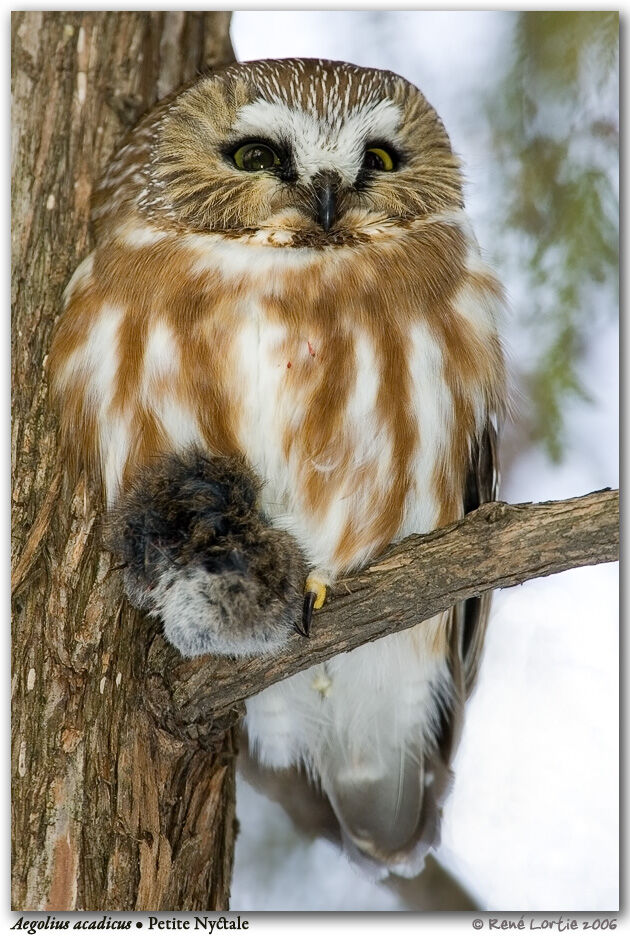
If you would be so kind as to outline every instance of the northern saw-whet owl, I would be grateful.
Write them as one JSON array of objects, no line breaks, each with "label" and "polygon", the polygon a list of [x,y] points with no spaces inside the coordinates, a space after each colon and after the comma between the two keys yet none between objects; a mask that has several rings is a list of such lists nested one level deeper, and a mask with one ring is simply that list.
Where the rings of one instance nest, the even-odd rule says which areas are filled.
[{"label": "northern saw-whet owl", "polygon": [[[495,425],[504,403],[504,362],[496,324],[503,301],[501,286],[484,262],[463,208],[461,171],[439,116],[415,87],[394,73],[328,61],[297,59],[236,64],[209,75],[157,104],[128,136],[94,194],[95,249],[72,276],[49,360],[65,445],[103,482],[109,507],[109,545],[125,562],[125,588],[131,601],[162,621],[165,636],[186,656],[208,653],[239,655],[274,652],[297,628],[306,632],[335,578],[364,564],[394,541],[448,524],[495,495]],[[483,597],[293,676],[247,701],[248,742],[262,765],[281,771],[302,769],[331,803],[348,856],[378,873],[416,874],[426,850],[436,843],[465,701],[474,683],[486,626],[488,603]]]}]

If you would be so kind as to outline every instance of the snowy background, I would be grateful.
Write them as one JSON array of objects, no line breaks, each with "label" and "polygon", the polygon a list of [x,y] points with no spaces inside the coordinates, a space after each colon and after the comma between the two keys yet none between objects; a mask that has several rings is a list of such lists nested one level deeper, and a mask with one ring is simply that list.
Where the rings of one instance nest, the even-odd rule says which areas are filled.
[{"label": "snowy background", "polygon": [[[479,686],[469,706],[466,728],[455,765],[456,783],[446,807],[439,858],[484,908],[499,910],[614,911],[618,905],[618,720],[617,566],[598,566],[536,581],[496,595]],[[232,36],[238,59],[307,56],[341,59],[397,71],[419,86],[443,118],[455,151],[463,158],[468,182],[467,203],[481,246],[507,286],[512,312],[505,329],[514,370],[537,350],[520,312],[530,302],[529,283],[519,267],[521,247],[500,229],[501,187],[492,138],[492,116],[478,107],[512,64],[516,14],[508,12],[340,12],[254,11],[234,13]],[[554,465],[543,450],[525,438],[529,401],[518,391],[513,425],[508,434],[502,497],[513,502],[570,497],[618,483],[618,329],[615,317],[596,308],[610,305],[610,284],[601,283],[591,291],[594,326],[579,361],[580,378],[590,400],[573,397],[567,404],[567,431],[562,462]],[[389,889],[360,878],[330,843],[309,840],[295,830],[285,813],[240,781],[238,792],[239,834],[231,904],[233,910],[406,910],[409,905]],[[615,122],[616,88],[608,85],[606,99],[596,102]]]}]

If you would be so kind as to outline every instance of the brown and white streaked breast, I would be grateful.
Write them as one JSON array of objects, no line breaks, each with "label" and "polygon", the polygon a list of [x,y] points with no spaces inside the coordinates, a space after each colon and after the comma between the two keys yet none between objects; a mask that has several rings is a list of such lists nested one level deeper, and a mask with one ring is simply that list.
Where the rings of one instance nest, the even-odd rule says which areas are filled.
[{"label": "brown and white streaked breast", "polygon": [[303,537],[315,563],[338,569],[358,564],[402,533],[429,528],[459,517],[468,452],[484,412],[500,404],[502,365],[493,317],[502,297],[495,279],[483,266],[465,229],[455,216],[405,227],[355,248],[293,250],[208,235],[175,237],[150,229],[123,227],[121,235],[93,253],[68,289],[68,307],[57,334],[51,357],[54,390],[63,397],[64,425],[87,457],[99,460],[111,501],[120,484],[155,453],[199,441],[215,453],[244,452],[266,482],[263,496],[266,508]]}]

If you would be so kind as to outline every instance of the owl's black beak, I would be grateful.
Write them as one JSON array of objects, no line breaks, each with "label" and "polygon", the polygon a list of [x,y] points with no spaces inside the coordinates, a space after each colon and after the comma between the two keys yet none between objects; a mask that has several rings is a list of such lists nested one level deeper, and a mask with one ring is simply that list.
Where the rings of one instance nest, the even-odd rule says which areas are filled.
[{"label": "owl's black beak", "polygon": [[321,172],[313,180],[316,208],[316,219],[326,233],[329,231],[335,222],[337,215],[337,203],[339,184],[339,180],[336,174]]}]

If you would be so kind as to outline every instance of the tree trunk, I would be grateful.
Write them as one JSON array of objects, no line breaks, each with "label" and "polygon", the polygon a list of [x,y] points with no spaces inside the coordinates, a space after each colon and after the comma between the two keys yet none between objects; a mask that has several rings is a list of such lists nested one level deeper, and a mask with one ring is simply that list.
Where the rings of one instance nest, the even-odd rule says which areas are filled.
[{"label": "tree trunk", "polygon": [[12,547],[14,596],[12,710],[13,908],[23,910],[194,910],[227,908],[233,854],[235,739],[232,714],[219,723],[190,728],[175,716],[156,718],[155,706],[145,705],[146,656],[151,637],[122,599],[118,577],[110,575],[112,559],[98,548],[98,498],[83,477],[72,489],[66,483],[56,440],[56,423],[47,402],[46,356],[64,285],[90,247],[88,220],[91,188],[129,126],[159,98],[206,67],[232,61],[227,12],[19,12],[12,15],[13,112],[12,163],[12,224],[13,534]]}]

